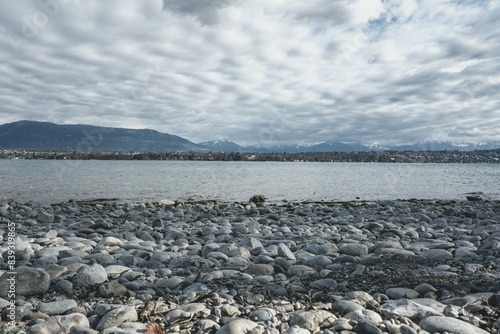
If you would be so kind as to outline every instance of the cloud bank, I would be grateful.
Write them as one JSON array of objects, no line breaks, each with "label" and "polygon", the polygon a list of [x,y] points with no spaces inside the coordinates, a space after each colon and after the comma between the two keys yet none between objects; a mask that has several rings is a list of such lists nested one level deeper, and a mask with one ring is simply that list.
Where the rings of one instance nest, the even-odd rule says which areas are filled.
[{"label": "cloud bank", "polygon": [[302,144],[335,141],[388,144],[400,144],[436,140],[460,142],[500,141],[500,5],[499,1],[373,0],[278,0],[274,1],[254,0],[124,0],[120,1],[39,0],[22,2],[0,1],[0,122],[5,123],[22,119],[136,128],[149,128],[178,135],[197,142],[228,137],[241,145]]}]

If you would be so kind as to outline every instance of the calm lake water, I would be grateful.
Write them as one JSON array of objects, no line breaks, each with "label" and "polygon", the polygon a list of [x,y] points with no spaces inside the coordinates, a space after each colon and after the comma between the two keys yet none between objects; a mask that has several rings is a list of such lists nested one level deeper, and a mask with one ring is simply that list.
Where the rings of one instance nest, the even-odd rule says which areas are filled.
[{"label": "calm lake water", "polygon": [[41,160],[0,160],[0,195],[23,202],[32,201],[45,204],[66,201],[70,199],[84,200],[100,198],[116,198],[122,201],[158,201],[164,199],[217,199],[227,201],[246,201],[255,194],[263,194],[271,201],[302,201],[311,200],[320,201],[355,200],[357,196],[362,200],[401,199],[415,198],[424,199],[464,199],[466,193],[481,191],[492,199],[500,199],[500,165],[446,164],[402,164],[356,163],[228,162],[157,161],[63,161]]}]

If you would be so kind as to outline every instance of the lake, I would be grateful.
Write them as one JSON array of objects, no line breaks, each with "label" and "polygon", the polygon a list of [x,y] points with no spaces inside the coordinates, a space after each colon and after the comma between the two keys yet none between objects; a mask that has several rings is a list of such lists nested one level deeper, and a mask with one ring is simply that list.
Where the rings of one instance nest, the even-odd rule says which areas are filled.
[{"label": "lake", "polygon": [[334,201],[399,199],[417,198],[422,199],[465,199],[465,193],[481,192],[493,199],[500,199],[500,164],[414,164],[274,162],[140,161],[0,160],[0,195],[22,202],[31,201],[44,204],[63,202],[70,199],[85,200],[100,198],[116,198],[122,201],[138,202],[157,201],[164,199],[216,199],[226,201],[246,201],[255,194],[263,194],[271,201]]}]

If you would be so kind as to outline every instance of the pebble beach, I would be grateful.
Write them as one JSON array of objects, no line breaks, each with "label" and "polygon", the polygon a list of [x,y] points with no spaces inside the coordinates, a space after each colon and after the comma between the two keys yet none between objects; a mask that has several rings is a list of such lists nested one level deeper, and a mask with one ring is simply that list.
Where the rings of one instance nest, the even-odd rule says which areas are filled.
[{"label": "pebble beach", "polygon": [[2,235],[0,269],[0,309],[2,313],[0,333],[123,334],[148,333],[284,334],[419,333],[500,333],[500,201],[484,199],[479,195],[462,200],[416,200],[333,202],[293,202],[267,203],[262,196],[255,196],[246,203],[202,201],[195,202],[165,201],[153,203],[122,203],[109,201],[67,202],[50,205],[23,203],[0,197],[0,231]]}]

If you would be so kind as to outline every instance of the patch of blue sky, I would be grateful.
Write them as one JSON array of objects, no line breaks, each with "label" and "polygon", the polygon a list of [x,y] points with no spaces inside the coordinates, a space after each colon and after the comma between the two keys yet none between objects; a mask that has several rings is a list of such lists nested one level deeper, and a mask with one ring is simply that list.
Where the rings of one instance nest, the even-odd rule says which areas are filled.
[{"label": "patch of blue sky", "polygon": [[461,5],[466,6],[474,5],[485,6],[490,3],[491,0],[456,0],[454,1],[449,1],[449,4]]},{"label": "patch of blue sky", "polygon": [[393,17],[389,20],[388,21],[386,17],[382,17],[374,20],[370,20],[366,26],[364,27],[363,32],[371,39],[369,40],[376,41],[381,36],[388,27],[395,23],[397,23],[397,17]]},{"label": "patch of blue sky", "polygon": [[315,27],[312,31],[313,36],[314,35],[318,35],[324,33],[326,31],[326,27],[324,26],[319,26]]}]

